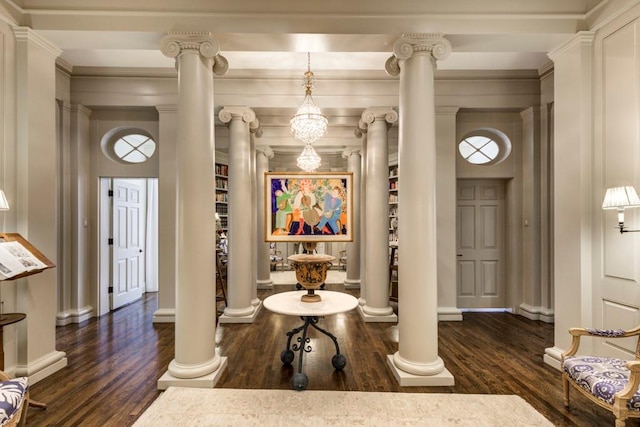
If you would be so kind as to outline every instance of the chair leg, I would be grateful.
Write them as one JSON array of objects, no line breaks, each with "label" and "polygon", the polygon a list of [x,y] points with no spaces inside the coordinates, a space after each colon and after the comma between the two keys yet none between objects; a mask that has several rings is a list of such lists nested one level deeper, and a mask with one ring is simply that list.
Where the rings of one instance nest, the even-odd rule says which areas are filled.
[{"label": "chair leg", "polygon": [[563,374],[562,378],[564,397],[564,405],[569,408],[569,390],[570,386],[569,381]]},{"label": "chair leg", "polygon": [[[20,418],[18,425],[22,427],[26,426],[26,421],[28,409],[30,405],[31,402],[29,398],[29,394],[28,391],[25,397],[25,401],[23,402],[23,406]],[[45,408],[46,410],[46,405]]]}]

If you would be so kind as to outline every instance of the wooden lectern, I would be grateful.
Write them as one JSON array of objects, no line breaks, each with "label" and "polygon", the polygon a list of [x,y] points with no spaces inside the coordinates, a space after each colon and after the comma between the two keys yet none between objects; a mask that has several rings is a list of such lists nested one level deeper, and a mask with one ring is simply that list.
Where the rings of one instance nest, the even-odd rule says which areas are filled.
[{"label": "wooden lectern", "polygon": [[[55,264],[18,233],[0,233],[0,242],[17,241],[36,257],[40,261],[46,266],[36,270],[31,270],[14,276],[4,280],[0,280],[0,284],[5,281],[11,281],[28,276],[39,273],[47,269],[55,267]],[[3,332],[4,326],[16,323],[26,318],[26,314],[22,313],[0,313],[0,370],[4,371],[4,349]],[[42,408],[46,408],[46,404],[38,401],[30,400],[29,406]]]}]

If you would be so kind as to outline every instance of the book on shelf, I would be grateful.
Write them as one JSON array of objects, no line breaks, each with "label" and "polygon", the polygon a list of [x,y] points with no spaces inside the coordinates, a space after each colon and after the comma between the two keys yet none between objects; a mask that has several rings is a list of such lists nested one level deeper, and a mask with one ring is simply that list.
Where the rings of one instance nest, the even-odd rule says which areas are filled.
[{"label": "book on shelf", "polygon": [[215,171],[216,175],[228,176],[228,165],[220,164],[215,164]]},{"label": "book on shelf", "polygon": [[12,278],[20,274],[36,270],[42,270],[48,268],[48,265],[44,263],[23,245],[17,241],[4,241],[0,243],[0,280],[4,280]]}]

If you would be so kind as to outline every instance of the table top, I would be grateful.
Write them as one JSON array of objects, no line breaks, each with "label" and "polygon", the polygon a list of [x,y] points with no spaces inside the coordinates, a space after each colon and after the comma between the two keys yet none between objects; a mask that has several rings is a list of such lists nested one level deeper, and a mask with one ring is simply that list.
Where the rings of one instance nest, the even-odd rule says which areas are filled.
[{"label": "table top", "polygon": [[298,316],[323,316],[341,313],[349,311],[357,307],[358,301],[355,297],[349,294],[341,292],[316,290],[315,293],[321,296],[321,301],[317,302],[302,302],[301,297],[308,292],[304,290],[300,291],[293,291],[278,293],[267,297],[263,302],[264,307],[275,313]]},{"label": "table top", "polygon": [[26,314],[22,313],[2,313],[0,316],[0,327],[18,322],[26,318]]},{"label": "table top", "polygon": [[330,262],[336,260],[336,257],[330,255],[322,254],[296,254],[288,256],[288,260],[303,263],[311,263],[326,262]]}]

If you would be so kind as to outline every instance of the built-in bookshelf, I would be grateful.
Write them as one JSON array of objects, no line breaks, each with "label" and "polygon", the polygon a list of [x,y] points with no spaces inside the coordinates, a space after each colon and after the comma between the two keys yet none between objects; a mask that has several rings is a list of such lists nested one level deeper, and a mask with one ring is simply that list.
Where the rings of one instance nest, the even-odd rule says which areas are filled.
[{"label": "built-in bookshelf", "polygon": [[397,242],[398,212],[398,169],[397,165],[389,166],[389,237],[389,241]]},{"label": "built-in bookshelf", "polygon": [[398,225],[398,208],[399,204],[398,191],[398,164],[389,166],[389,251],[389,297],[391,301],[398,301]]},{"label": "built-in bookshelf", "polygon": [[215,165],[215,186],[216,212],[220,218],[222,229],[226,233],[228,226],[228,165],[217,163]]}]

